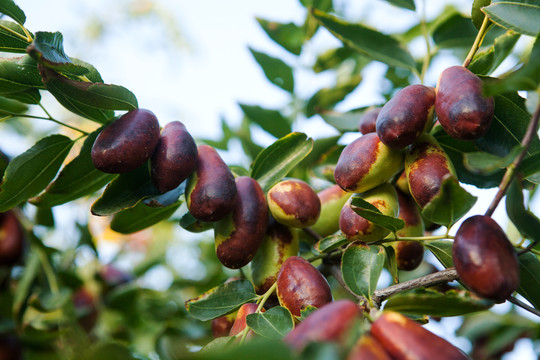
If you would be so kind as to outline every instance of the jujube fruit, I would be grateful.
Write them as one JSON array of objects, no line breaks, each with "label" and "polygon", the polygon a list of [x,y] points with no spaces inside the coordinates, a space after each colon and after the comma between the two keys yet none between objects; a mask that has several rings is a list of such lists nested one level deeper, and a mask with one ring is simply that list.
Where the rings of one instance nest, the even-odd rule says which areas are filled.
[{"label": "jujube fruit", "polygon": [[393,148],[401,149],[415,142],[430,124],[433,117],[433,108],[435,101],[435,89],[422,85],[416,84],[407,86],[394,95],[383,107],[377,118],[376,127],[377,134],[382,142],[386,145]]},{"label": "jujube fruit", "polygon": [[316,223],[320,215],[321,207],[321,203],[317,194],[306,182],[295,179],[281,181],[273,186],[268,192],[268,206],[272,215],[276,221],[286,225],[301,228],[307,227]]},{"label": "jujube fruit", "polygon": [[390,148],[380,141],[376,133],[370,133],[360,137],[345,147],[340,155],[334,172],[334,176],[337,184],[344,190],[350,192],[364,192],[384,183],[394,176],[403,166],[403,153],[399,150]]},{"label": "jujube fruit", "polygon": [[370,333],[394,359],[399,360],[413,359],[418,360],[455,360],[468,359],[468,357],[446,340],[432,333],[417,323],[401,314],[394,312],[384,312],[381,316],[374,321],[371,326]]},{"label": "jujube fruit", "polygon": [[217,221],[222,219],[231,212],[235,205],[237,188],[233,174],[214,148],[207,145],[202,145],[198,147],[198,155],[197,168],[188,179],[185,196],[187,205],[190,212],[196,219],[210,222]]},{"label": "jujube fruit", "polygon": [[159,124],[157,118],[151,111],[143,109],[134,109],[121,116],[103,129],[97,137],[93,145],[91,152],[91,158],[93,163],[96,168],[104,172],[111,173],[123,173],[131,171],[144,164],[152,155],[158,143],[160,134]]},{"label": "jujube fruit", "polygon": [[393,360],[390,356],[384,349],[380,343],[373,337],[368,334],[363,334],[358,340],[351,350],[346,360]]},{"label": "jujube fruit", "polygon": [[[402,219],[405,223],[404,227],[395,233],[400,237],[420,237],[424,235],[424,226],[421,214],[414,200],[409,196],[404,194],[399,190],[397,191],[399,207],[398,218]],[[399,241],[391,243],[394,248],[396,256],[396,260],[398,269],[408,271],[413,270],[419,266],[423,259],[424,253],[424,247],[419,241]]]},{"label": "jujube fruit", "polygon": [[228,336],[235,321],[236,316],[237,312],[229,314],[216,318],[212,320],[211,325],[212,337],[216,338]]},{"label": "jujube fruit", "polygon": [[326,342],[345,343],[348,333],[356,322],[360,319],[362,312],[356,303],[350,300],[338,300],[324,305],[310,314],[289,333],[285,336],[284,341],[297,351],[301,351],[309,342]]},{"label": "jujube fruit", "polygon": [[423,208],[428,204],[439,191],[445,176],[455,176],[455,170],[449,158],[432,135],[424,134],[412,147],[406,157],[405,166],[410,192],[413,197],[419,206]]},{"label": "jujube fruit", "polygon": [[271,218],[264,237],[259,249],[251,262],[252,280],[257,294],[264,294],[275,282],[280,268],[287,258],[297,255],[299,250],[299,238],[297,229],[281,224]]},{"label": "jujube fruit", "polygon": [[293,256],[285,260],[278,274],[276,291],[280,304],[288,309],[294,316],[299,316],[302,309],[309,305],[319,308],[323,305],[332,301],[332,295],[330,287],[326,279],[317,269],[306,260],[297,256]]},{"label": "jujube fruit", "polygon": [[88,333],[93,329],[97,322],[98,317],[98,313],[97,309],[96,300],[93,294],[89,292],[90,291],[83,287],[78,290],[72,295],[72,300],[77,318],[80,325],[84,330]]},{"label": "jujube fruit", "polygon": [[12,266],[18,262],[22,258],[24,247],[24,234],[22,226],[13,211],[10,210],[0,214],[0,266]]},{"label": "jujube fruit", "polygon": [[462,223],[455,236],[452,252],[453,263],[462,282],[473,292],[482,297],[502,302],[516,290],[520,283],[518,262],[516,252],[504,232],[496,222],[490,216],[476,215],[467,219]]},{"label": "jujube fruit", "polygon": [[252,260],[262,241],[268,224],[268,210],[264,193],[257,181],[252,178],[245,176],[236,178],[237,195],[232,212],[223,219],[217,222],[214,227],[216,252],[219,261],[225,266],[232,269],[236,269],[245,266]]},{"label": "jujube fruit", "polygon": [[352,195],[352,193],[343,191],[338,185],[333,185],[317,193],[321,203],[321,210],[319,218],[315,224],[311,226],[311,229],[321,236],[325,237],[334,233],[339,230],[339,217],[340,211],[344,205]]},{"label": "jujube fruit", "polygon": [[[247,315],[255,313],[259,305],[255,303],[246,303],[241,306],[238,311],[233,325],[229,333],[229,336],[236,336],[245,329],[247,325],[246,320]],[[249,337],[253,336],[253,332],[250,330],[247,336]],[[264,313],[264,308],[260,310]]]},{"label": "jujube fruit", "polygon": [[12,335],[0,335],[0,360],[23,360],[23,347],[20,341],[16,336]]},{"label": "jujube fruit", "polygon": [[182,123],[178,121],[174,121],[165,125],[162,131],[157,145],[151,159],[151,174],[152,180],[157,189],[162,193],[172,190],[179,186],[195,169],[197,165],[197,147],[194,140]]},{"label": "jujube fruit", "polygon": [[482,82],[479,77],[467,69],[461,66],[453,66],[443,71],[440,76],[437,85],[437,92],[435,104],[435,109],[439,122],[447,133],[452,137],[463,140],[474,140],[483,136],[488,130],[491,124],[494,114],[494,101],[492,97],[487,97],[483,96]]},{"label": "jujube fruit", "polygon": [[366,134],[376,132],[376,124],[377,118],[382,108],[380,107],[371,107],[366,110],[362,116],[359,121],[358,128],[361,133],[365,135]]},{"label": "jujube fruit", "polygon": [[[359,215],[354,211],[351,204],[352,197],[343,207],[340,213],[339,226],[341,231],[346,238],[351,241],[361,240],[367,242],[380,240],[389,234],[390,230],[384,228],[379,226]],[[388,183],[361,194],[360,195],[362,199],[374,206],[384,215],[396,217],[398,212],[398,202],[395,188]]]}]

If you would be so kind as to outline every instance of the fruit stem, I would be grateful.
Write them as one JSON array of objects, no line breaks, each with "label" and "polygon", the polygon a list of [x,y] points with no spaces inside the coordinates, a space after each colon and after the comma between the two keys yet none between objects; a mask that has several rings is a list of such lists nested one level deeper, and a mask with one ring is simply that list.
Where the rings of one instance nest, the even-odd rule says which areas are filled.
[{"label": "fruit stem", "polygon": [[540,254],[539,252],[533,249],[538,243],[537,241],[533,241],[525,247],[520,247],[521,251],[519,251],[517,255],[519,256],[524,254],[528,252],[531,252],[535,254]]},{"label": "fruit stem", "polygon": [[536,109],[526,131],[521,143],[522,149],[511,164],[508,167],[499,186],[499,189],[486,212],[484,216],[492,216],[495,210],[507,191],[515,174],[516,170],[526,155],[530,144],[537,132],[540,116],[540,103],[536,108]]},{"label": "fruit stem", "polygon": [[444,284],[458,279],[459,277],[456,270],[452,267],[415,279],[396,284],[383,289],[375,290],[372,297],[372,301],[377,308],[380,307],[381,303],[388,298],[400,292],[421,287],[428,287],[441,284]]},{"label": "fruit stem", "polygon": [[261,311],[264,305],[270,296],[275,290],[277,286],[277,280],[259,299],[259,304],[256,310],[257,313]]},{"label": "fruit stem", "polygon": [[486,16],[485,15],[481,26],[481,27],[467,56],[462,66],[466,68],[468,67],[473,58],[475,54],[479,48],[486,34],[490,24],[490,19]]},{"label": "fruit stem", "polygon": [[443,235],[424,236],[420,237],[402,237],[396,236],[396,238],[394,239],[383,239],[379,241],[372,243],[375,244],[379,244],[392,242],[401,241],[430,241],[448,239],[452,239],[455,237],[447,234]]},{"label": "fruit stem", "polygon": [[507,298],[507,300],[515,305],[540,317],[540,311],[524,303],[515,297],[513,296],[511,296]]}]

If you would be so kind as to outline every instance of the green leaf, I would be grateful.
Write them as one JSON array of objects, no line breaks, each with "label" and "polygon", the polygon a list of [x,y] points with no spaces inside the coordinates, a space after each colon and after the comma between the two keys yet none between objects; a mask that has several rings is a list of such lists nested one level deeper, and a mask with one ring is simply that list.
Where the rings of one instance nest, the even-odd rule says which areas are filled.
[{"label": "green leaf", "polygon": [[245,303],[255,301],[258,297],[254,290],[253,285],[248,280],[236,280],[213,288],[196,298],[186,301],[185,306],[190,315],[199,320],[204,321],[210,320],[229,313],[235,310]]},{"label": "green leaf", "polygon": [[488,310],[495,302],[477,297],[467,291],[461,290],[453,290],[442,293],[434,290],[426,289],[417,289],[409,291],[401,292],[389,298],[385,305],[384,309],[408,314],[421,315],[428,315],[438,317],[444,317],[459,316],[473,312]]},{"label": "green leaf", "polygon": [[492,95],[511,91],[522,90],[536,90],[540,83],[540,63],[538,59],[540,56],[540,36],[537,37],[527,61],[521,67],[499,79],[490,79],[484,84],[485,91],[488,95]]},{"label": "green leaf", "polygon": [[309,100],[306,105],[306,117],[310,117],[325,110],[328,110],[341,101],[359,85],[362,79],[360,75],[353,75],[345,81],[336,85],[335,87],[319,89]]},{"label": "green leaf", "polygon": [[182,359],[189,360],[204,360],[255,360],[291,360],[296,359],[299,357],[293,356],[292,351],[288,345],[282,342],[260,338],[256,338],[234,346],[220,347],[199,353],[190,353],[185,355]]},{"label": "green leaf", "polygon": [[257,180],[265,192],[269,190],[272,186],[278,182],[300,163],[310,152],[313,146],[313,140],[302,133],[291,133],[278,140],[268,147],[259,153],[251,168],[251,177]]},{"label": "green leaf", "polygon": [[326,123],[334,127],[338,130],[342,132],[358,132],[359,121],[365,111],[350,111],[345,113],[341,113],[333,111],[325,111],[319,114]]},{"label": "green leaf", "polygon": [[358,196],[353,196],[351,203],[351,207],[355,213],[374,223],[376,225],[382,227],[391,231],[392,232],[396,232],[401,229],[405,226],[405,222],[401,219],[390,216],[384,215],[375,206]]},{"label": "green leaf", "polygon": [[92,347],[86,351],[83,355],[83,360],[135,360],[136,358],[132,356],[130,351],[124,346],[119,343],[111,342],[106,343],[100,343]]},{"label": "green leaf", "polygon": [[448,240],[437,240],[433,241],[425,242],[425,246],[429,249],[445,268],[448,268],[453,266],[452,254],[452,250],[453,242]]},{"label": "green leaf", "polygon": [[261,18],[256,18],[259,24],[271,39],[288,51],[296,55],[300,55],[304,41],[305,33],[303,28],[298,26],[293,23],[286,23],[286,24],[273,21],[269,21]]},{"label": "green leaf", "polygon": [[[514,97],[510,94],[503,95],[498,95],[494,97],[495,105],[494,116],[491,126],[485,135],[481,138],[475,141],[476,146],[481,150],[503,157],[509,154],[516,146],[520,146],[521,140],[526,132],[531,117],[525,109],[524,109],[516,102],[523,99]],[[530,154],[540,151],[540,142],[537,135],[532,140],[527,153]]]},{"label": "green leaf", "polygon": [[501,171],[511,164],[514,159],[521,151],[521,147],[517,147],[506,156],[502,157],[484,152],[473,152],[464,154],[464,166],[473,173],[490,175]]},{"label": "green leaf", "polygon": [[356,242],[351,244],[344,253],[342,258],[341,269],[343,275],[343,279],[345,283],[353,293],[363,296],[370,299],[376,288],[377,283],[383,269],[385,258],[385,252],[383,246],[368,245],[360,242]]},{"label": "green leaf", "polygon": [[414,59],[407,49],[402,46],[399,41],[392,37],[366,27],[360,24],[352,24],[314,8],[312,12],[316,19],[346,45],[375,60],[380,61],[390,66],[394,66],[401,67],[416,71],[416,64]]},{"label": "green leaf", "polygon": [[286,118],[277,110],[266,109],[259,106],[255,106],[242,104],[239,105],[249,120],[258,125],[264,130],[277,138],[283,137],[291,132],[291,126],[290,121]]},{"label": "green leaf", "polygon": [[18,23],[22,25],[24,24],[26,20],[26,16],[22,9],[18,6],[17,6],[13,0],[3,0],[1,1],[0,2],[0,13],[7,15]]},{"label": "green leaf", "polygon": [[91,149],[96,138],[102,129],[101,128],[88,135],[85,141],[78,156],[65,166],[60,172],[57,178],[46,188],[45,192],[29,201],[36,206],[52,207],[92,194],[100,189],[116,177],[118,175],[105,173],[98,170],[94,167],[91,158]]},{"label": "green leaf", "polygon": [[386,245],[388,246],[384,246],[385,251],[386,255],[386,266],[392,278],[394,284],[400,283],[399,282],[399,274],[397,264],[396,253],[394,247],[389,244]]},{"label": "green leaf", "polygon": [[124,234],[130,234],[147,228],[161,221],[170,218],[182,203],[180,201],[168,206],[157,208],[147,206],[147,205],[140,203],[133,207],[115,214],[111,221],[110,228],[115,231]]},{"label": "green leaf", "polygon": [[26,49],[29,55],[41,64],[63,73],[74,75],[83,75],[89,71],[84,67],[73,63],[71,59],[65,54],[63,47],[63,35],[59,32],[52,33],[50,32],[36,32],[34,40],[32,44]]},{"label": "green leaf", "polygon": [[315,250],[321,253],[327,253],[332,251],[348,243],[348,239],[342,235],[331,235],[324,238],[317,242],[314,246]]},{"label": "green leaf", "polygon": [[530,302],[536,309],[540,309],[540,261],[537,256],[529,252],[519,256],[520,274],[520,284],[517,292]]},{"label": "green leaf", "polygon": [[436,45],[440,48],[469,48],[474,42],[477,32],[477,30],[469,18],[465,17],[458,12],[454,12],[451,16],[446,17],[433,31],[432,37]]},{"label": "green leaf", "polygon": [[474,25],[477,29],[480,29],[485,16],[481,9],[482,7],[487,6],[491,3],[491,0],[474,0],[473,3],[471,11],[471,18]]},{"label": "green leaf", "polygon": [[294,91],[294,80],[292,68],[280,59],[272,57],[266,54],[250,48],[251,53],[257,62],[261,67],[265,75],[270,82],[283,89],[291,93]]},{"label": "green leaf", "polygon": [[5,97],[1,96],[0,97],[0,114],[1,114],[5,111],[11,113],[24,113],[28,110],[28,106],[16,100],[9,99]]},{"label": "green leaf", "polygon": [[247,325],[256,333],[259,335],[272,340],[280,340],[294,328],[294,322],[291,314],[287,308],[280,306],[276,306],[263,313],[254,313],[247,315],[246,320]]},{"label": "green leaf", "polygon": [[336,135],[338,136],[324,137],[315,139],[312,151],[302,160],[298,167],[301,168],[311,169],[316,164],[326,159],[327,155],[335,151],[338,147],[338,141],[342,135]]},{"label": "green leaf", "polygon": [[496,38],[493,45],[492,45],[487,49],[477,54],[468,67],[469,70],[476,74],[487,75],[491,74],[511,53],[514,46],[521,35],[509,31],[508,32]]},{"label": "green leaf", "polygon": [[416,10],[415,5],[413,0],[384,0],[391,4],[395,6],[410,10],[414,11]]},{"label": "green leaf", "polygon": [[121,86],[81,81],[71,80],[48,68],[41,67],[40,70],[46,89],[67,109],[79,115],[98,122],[102,123],[111,119],[114,114],[112,110],[131,110],[137,108],[138,104],[135,95],[125,88]]},{"label": "green leaf", "polygon": [[38,141],[34,146],[22,154],[13,159],[9,164],[4,176],[0,194],[0,212],[4,212],[13,207],[16,206],[42,191],[50,182],[54,178],[74,143],[71,139],[62,135],[52,135]]},{"label": "green leaf", "polygon": [[194,233],[198,233],[213,229],[214,223],[212,222],[204,222],[197,219],[188,211],[186,206],[186,211],[184,215],[182,215],[180,219],[179,224],[182,228],[186,230]]},{"label": "green leaf", "polygon": [[519,167],[519,171],[524,175],[525,179],[536,184],[540,184],[540,151],[530,156],[525,157]]},{"label": "green leaf", "polygon": [[[0,20],[0,51],[6,52],[21,53],[26,53],[26,49],[30,43],[26,38],[26,35],[20,26],[16,23],[9,21],[4,20]],[[21,35],[19,36],[15,35],[14,33]]]},{"label": "green leaf", "polygon": [[519,231],[524,237],[536,242],[540,243],[540,219],[532,212],[528,209],[525,208],[522,187],[516,178],[510,185],[507,193],[506,202],[506,211],[510,219]]},{"label": "green leaf", "polygon": [[533,0],[494,0],[491,5],[490,5],[481,9],[490,19],[490,20],[503,27],[519,33],[536,37],[540,32],[540,23],[538,20],[540,17],[540,2]]},{"label": "green leaf", "polygon": [[26,300],[30,294],[31,287],[35,279],[38,275],[40,270],[40,260],[38,255],[36,251],[31,251],[28,256],[20,279],[17,284],[14,295],[13,304],[13,315],[16,317],[22,316],[21,311]]},{"label": "green leaf", "polygon": [[108,185],[100,198],[95,201],[91,208],[92,215],[103,216],[113,215],[118,212],[137,205],[140,201],[148,197],[158,195],[159,192],[153,184],[148,167],[148,162],[138,168],[130,172],[121,174]]},{"label": "green leaf", "polygon": [[20,92],[34,88],[43,88],[41,77],[37,68],[37,63],[27,55],[22,57],[14,58],[8,58],[0,59],[0,95],[10,97],[11,94]]},{"label": "green leaf", "polygon": [[460,186],[456,178],[448,174],[443,180],[440,190],[424,208],[422,211],[423,216],[432,222],[449,227],[454,224],[470,210],[476,202],[477,198],[469,193]]},{"label": "green leaf", "polygon": [[315,64],[313,66],[313,70],[317,73],[330,69],[335,68],[346,60],[352,57],[357,54],[352,48],[345,46],[340,47],[332,49],[326,51],[317,57]]}]

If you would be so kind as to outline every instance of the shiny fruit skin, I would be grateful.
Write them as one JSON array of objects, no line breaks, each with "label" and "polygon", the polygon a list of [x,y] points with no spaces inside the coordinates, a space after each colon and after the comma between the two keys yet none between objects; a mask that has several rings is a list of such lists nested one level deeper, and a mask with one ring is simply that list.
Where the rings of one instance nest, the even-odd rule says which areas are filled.
[{"label": "shiny fruit skin", "polygon": [[417,323],[398,313],[394,312],[385,312],[372,323],[370,333],[395,360],[431,360],[435,359],[440,360],[455,360],[468,359],[468,357],[446,340],[432,333]]},{"label": "shiny fruit skin", "polygon": [[377,134],[382,142],[391,148],[402,149],[415,142],[430,124],[433,117],[433,109],[435,101],[435,89],[422,85],[417,84],[407,86],[394,95],[383,107],[377,118],[376,127]]},{"label": "shiny fruit skin", "polygon": [[289,333],[285,336],[284,341],[297,351],[301,351],[309,342],[330,342],[343,343],[346,339],[348,333],[356,322],[360,320],[362,312],[356,303],[349,300],[339,300],[329,303],[321,307],[310,314]]},{"label": "shiny fruit skin", "polygon": [[334,172],[334,176],[337,184],[344,190],[350,192],[364,192],[376,187],[386,182],[396,174],[403,167],[403,153],[399,150],[392,149],[382,143],[376,133],[368,133],[355,140],[344,148],[339,158]]},{"label": "shiny fruit skin", "polygon": [[255,255],[251,263],[252,280],[257,294],[261,295],[265,293],[275,282],[280,269],[287,258],[297,255],[299,250],[299,241],[298,230],[279,223],[271,218],[268,225],[264,239],[259,249]]},{"label": "shiny fruit skin", "polygon": [[353,194],[349,192],[343,191],[337,184],[329,187],[317,193],[321,203],[321,212],[319,218],[315,224],[311,226],[311,229],[321,236],[324,237],[329,236],[339,230],[339,215],[341,210],[345,204]]},{"label": "shiny fruit skin", "polygon": [[[346,238],[351,241],[356,241],[358,240],[366,242],[376,241],[381,239],[388,235],[390,231],[384,228],[379,226],[359,215],[354,211],[351,205],[352,197],[343,207],[340,214],[339,225],[341,231]],[[387,183],[359,195],[363,198],[362,199],[376,207],[382,214],[395,217],[398,212],[398,203],[396,189],[391,185]]]},{"label": "shiny fruit skin", "polygon": [[410,152],[406,155],[405,165],[407,180],[409,184],[410,193],[421,208],[425,207],[439,191],[445,176],[455,176],[455,170],[450,160],[445,152],[432,135],[424,134],[412,147]]},{"label": "shiny fruit skin", "polygon": [[0,214],[0,267],[5,266],[12,266],[18,262],[22,258],[24,249],[24,232],[22,227],[14,212],[10,210]]},{"label": "shiny fruit skin", "polygon": [[253,259],[264,237],[268,222],[268,210],[264,193],[257,181],[252,178],[245,176],[236,178],[237,195],[235,205],[231,213],[223,219],[217,222],[214,227],[216,252],[219,261],[225,266],[232,269],[237,269],[246,265]]},{"label": "shiny fruit skin", "polygon": [[157,118],[151,111],[143,109],[134,109],[121,116],[101,131],[94,143],[91,152],[92,161],[95,167],[103,172],[112,173],[124,173],[134,170],[145,163],[152,155],[158,143],[160,134],[159,124]]},{"label": "shiny fruit skin", "polygon": [[196,169],[197,163],[197,147],[192,137],[182,123],[178,121],[174,121],[165,125],[161,133],[158,144],[151,158],[151,172],[152,180],[157,189],[162,193],[172,190],[179,186]]},{"label": "shiny fruit skin", "polygon": [[300,228],[308,227],[316,223],[320,215],[321,209],[321,203],[317,194],[306,182],[295,179],[281,181],[273,186],[268,192],[268,206],[273,217],[277,221],[285,225]]},{"label": "shiny fruit skin", "polygon": [[285,260],[278,274],[277,281],[277,294],[280,304],[288,309],[294,316],[299,316],[302,309],[308,305],[313,306],[318,308],[332,301],[332,295],[330,287],[327,281],[321,273],[312,265],[306,260],[297,256],[292,256]]},{"label": "shiny fruit skin", "polygon": [[393,360],[390,356],[384,349],[380,343],[374,338],[368,334],[363,334],[365,335],[361,336],[351,350],[346,360]]},{"label": "shiny fruit skin", "polygon": [[[420,237],[424,235],[424,226],[421,214],[415,201],[408,195],[403,194],[399,189],[397,192],[398,197],[399,209],[398,217],[405,222],[405,226],[396,233],[399,237]],[[422,261],[424,256],[424,247],[421,242],[413,241],[400,241],[391,243],[395,250],[397,266],[399,270],[404,270],[408,271],[416,269]]]},{"label": "shiny fruit skin", "polygon": [[467,69],[461,66],[454,66],[444,70],[440,76],[437,85],[437,92],[435,104],[435,109],[439,122],[447,133],[454,138],[464,140],[474,140],[480,138],[489,130],[494,114],[494,98],[483,96],[482,82],[479,77]]},{"label": "shiny fruit skin", "polygon": [[502,302],[518,288],[520,280],[519,275],[519,265],[516,253],[505,233],[495,221],[488,216],[476,215],[465,220],[456,233],[452,251],[454,265],[461,280],[470,290],[482,297]]},{"label": "shiny fruit skin", "polygon": [[237,189],[233,174],[214,148],[207,145],[202,145],[198,147],[198,163],[196,171],[188,178],[185,195],[188,208],[191,214],[198,220],[210,222],[221,220],[232,211],[235,205]]},{"label": "shiny fruit skin", "polygon": [[366,110],[360,119],[358,127],[359,131],[364,135],[370,133],[376,132],[376,125],[377,117],[380,112],[382,108],[380,107],[373,107]]},{"label": "shiny fruit skin", "polygon": [[[238,311],[233,325],[229,333],[229,336],[235,336],[237,335],[246,328],[246,317],[250,314],[255,313],[259,305],[255,303],[246,303],[241,306]],[[265,310],[261,309],[263,312]]]}]

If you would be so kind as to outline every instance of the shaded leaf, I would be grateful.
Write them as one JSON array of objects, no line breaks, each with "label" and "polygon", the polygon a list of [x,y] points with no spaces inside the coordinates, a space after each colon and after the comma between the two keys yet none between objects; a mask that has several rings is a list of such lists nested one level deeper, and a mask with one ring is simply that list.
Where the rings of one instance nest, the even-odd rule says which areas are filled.
[{"label": "shaded leaf", "polygon": [[152,182],[148,167],[148,162],[138,168],[130,172],[121,174],[112,181],[108,185],[100,198],[95,201],[91,208],[92,215],[103,216],[113,215],[118,212],[134,206],[147,197],[159,195],[159,192]]},{"label": "shaded leaf", "polygon": [[21,8],[17,6],[13,0],[3,0],[1,1],[0,2],[0,13],[4,14],[8,16],[20,24],[24,24],[26,20],[26,16],[25,14]]},{"label": "shaded leaf", "polygon": [[405,48],[394,38],[359,24],[352,24],[314,8],[312,12],[316,19],[325,27],[343,42],[359,52],[376,60],[391,66],[395,66],[407,68],[416,71],[416,63],[409,51]]},{"label": "shaded leaf", "polygon": [[353,293],[363,296],[370,299],[375,290],[379,278],[382,272],[385,260],[385,252],[383,246],[368,245],[360,242],[356,242],[351,244],[344,253],[342,258],[341,269],[343,275],[343,279],[345,283]]},{"label": "shaded leaf", "polygon": [[517,292],[530,302],[536,309],[540,309],[540,261],[537,256],[529,252],[519,256],[520,276],[520,284],[517,290]]},{"label": "shaded leaf", "polygon": [[436,45],[440,48],[469,48],[474,42],[477,32],[477,30],[469,18],[465,17],[458,12],[454,12],[451,16],[446,17],[433,31],[432,37]]},{"label": "shaded leaf", "polygon": [[294,89],[294,80],[292,68],[283,61],[277,58],[272,57],[266,54],[250,48],[251,53],[257,62],[261,67],[267,78],[270,82],[287,91],[292,93]]},{"label": "shaded leaf", "polygon": [[34,40],[30,46],[28,46],[27,51],[29,55],[41,64],[63,73],[75,75],[83,75],[89,71],[84,67],[73,63],[69,57],[65,54],[63,46],[63,35],[59,32],[52,33],[50,32],[36,32]]},{"label": "shaded leaf", "polygon": [[461,290],[451,290],[444,293],[428,289],[416,289],[409,291],[401,292],[389,298],[385,305],[384,309],[408,314],[421,315],[427,315],[441,317],[459,316],[473,312],[488,310],[494,303],[493,301],[476,297],[467,291]]},{"label": "shaded leaf", "polygon": [[327,253],[332,251],[348,243],[348,239],[342,235],[331,235],[324,238],[317,242],[314,246],[315,250],[321,253]]},{"label": "shaded leaf", "polygon": [[540,219],[528,209],[525,208],[522,187],[518,180],[515,179],[510,185],[507,193],[506,202],[506,211],[509,218],[523,236],[528,239],[540,243]]},{"label": "shaded leaf", "polygon": [[23,113],[27,111],[28,110],[28,106],[16,100],[9,99],[5,97],[1,96],[0,97],[0,114],[1,114],[5,111],[11,113]]},{"label": "shaded leaf", "polygon": [[34,146],[22,154],[11,160],[6,170],[1,187],[0,196],[0,212],[3,212],[23,202],[42,191],[50,182],[54,178],[74,143],[71,139],[62,135],[52,135],[38,141]]},{"label": "shaded leaf", "polygon": [[27,258],[22,275],[20,279],[17,284],[14,295],[13,304],[13,315],[17,318],[22,315],[21,311],[28,297],[29,297],[32,284],[39,273],[40,267],[40,261],[37,252],[30,252]]},{"label": "shaded leaf", "polygon": [[393,5],[406,9],[414,11],[416,10],[415,5],[413,0],[384,0],[386,1]]},{"label": "shaded leaf", "polygon": [[[0,51],[18,53],[26,53],[26,49],[30,42],[26,39],[26,35],[22,29],[17,23],[5,20],[0,20]],[[12,32],[14,32],[20,35],[19,37]],[[9,29],[10,31],[6,30]]]},{"label": "shaded leaf", "polygon": [[394,247],[390,245],[384,247],[386,255],[386,266],[392,278],[393,283],[396,284],[400,281],[399,280],[396,253]]},{"label": "shaded leaf", "polygon": [[188,360],[192,359],[209,360],[255,360],[292,360],[298,358],[292,355],[292,349],[283,342],[261,338],[257,338],[245,342],[239,345],[226,347],[218,347],[214,349],[199,353],[187,354],[182,358]]},{"label": "shaded leaf", "polygon": [[140,203],[133,207],[115,214],[111,221],[110,228],[114,231],[124,234],[130,234],[147,228],[161,221],[169,218],[178,208],[181,204],[181,201],[168,206],[157,208],[148,206],[142,203]]},{"label": "shaded leaf", "polygon": [[474,0],[473,3],[471,11],[471,18],[474,25],[477,29],[480,29],[485,16],[481,9],[482,7],[487,6],[491,3],[491,0]]},{"label": "shaded leaf", "polygon": [[507,0],[503,1],[495,0],[488,6],[481,9],[490,19],[492,21],[503,27],[519,33],[536,37],[540,32],[540,23],[538,20],[540,17],[540,2],[527,0]]},{"label": "shaded leaf", "polygon": [[95,139],[102,129],[101,128],[88,135],[85,141],[78,156],[75,158],[62,169],[56,179],[46,188],[45,192],[30,200],[31,203],[37,206],[54,207],[93,193],[100,189],[116,177],[118,175],[105,173],[96,169],[93,164],[91,158],[91,150]]},{"label": "shaded leaf", "polygon": [[509,31],[495,39],[494,44],[484,51],[477,54],[467,68],[475,74],[487,75],[491,74],[510,54],[520,36],[520,35]]},{"label": "shaded leaf", "polygon": [[449,227],[454,224],[470,210],[474,205],[477,199],[478,198],[470,194],[460,186],[456,178],[448,174],[443,180],[440,190],[424,208],[422,211],[422,215],[429,220],[434,223]]},{"label": "shaded leaf", "polygon": [[287,308],[280,306],[276,306],[263,313],[254,313],[247,315],[246,320],[247,325],[256,333],[259,335],[272,340],[280,340],[294,328],[294,322],[291,313]]},{"label": "shaded leaf", "polygon": [[380,212],[375,206],[358,196],[353,196],[351,203],[351,207],[355,213],[374,223],[376,225],[384,228],[389,230],[394,233],[401,229],[405,226],[405,222],[401,219],[390,216],[385,215]]},{"label": "shaded leaf", "polygon": [[0,59],[0,95],[11,97],[10,94],[21,92],[33,88],[42,88],[43,86],[39,72],[37,68],[37,64],[33,59],[28,56],[22,56],[24,57]]},{"label": "shaded leaf", "polygon": [[336,112],[332,111],[325,111],[320,114],[324,121],[338,130],[342,132],[358,132],[359,121],[363,114],[364,110],[360,111],[356,111],[356,110],[343,113]]},{"label": "shaded leaf", "polygon": [[136,358],[132,356],[130,351],[124,346],[119,343],[111,342],[106,343],[99,343],[90,348],[83,356],[83,360],[135,360]]},{"label": "shaded leaf", "polygon": [[313,70],[317,73],[330,69],[334,68],[341,64],[345,60],[357,54],[352,48],[345,46],[340,47],[332,49],[326,51],[318,56],[314,65],[313,66]]},{"label": "shaded leaf", "polygon": [[199,320],[205,321],[213,319],[231,312],[239,308],[242,304],[256,300],[258,296],[255,292],[252,284],[246,280],[237,280],[213,288],[196,298],[186,301],[185,306],[190,315]]},{"label": "shaded leaf", "polygon": [[271,39],[288,51],[298,56],[301,52],[304,40],[305,30],[293,23],[281,23],[273,21],[269,21],[261,18],[256,18],[259,24]]},{"label": "shaded leaf", "polygon": [[329,88],[324,88],[317,91],[308,101],[306,105],[306,117],[310,117],[325,110],[329,109],[341,101],[359,85],[362,79],[360,75],[353,75],[345,81],[336,85],[335,87]]},{"label": "shaded leaf", "polygon": [[309,154],[313,146],[313,140],[302,133],[291,133],[278,140],[268,147],[259,153],[251,168],[251,177],[257,180],[265,192],[284,177],[304,158]]},{"label": "shaded leaf", "polygon": [[242,104],[239,104],[246,116],[254,123],[260,126],[264,130],[277,138],[283,137],[291,132],[291,125],[288,119],[286,118],[277,110],[266,109],[259,106],[255,106]]},{"label": "shaded leaf", "polygon": [[521,152],[521,147],[517,147],[506,156],[502,157],[484,152],[473,152],[464,154],[464,166],[470,171],[477,174],[483,174],[490,175],[500,171],[510,165],[519,152]]},{"label": "shaded leaf", "polygon": [[453,242],[448,240],[437,240],[433,241],[425,242],[425,246],[429,249],[445,268],[448,268],[453,266],[452,254],[452,250]]}]

